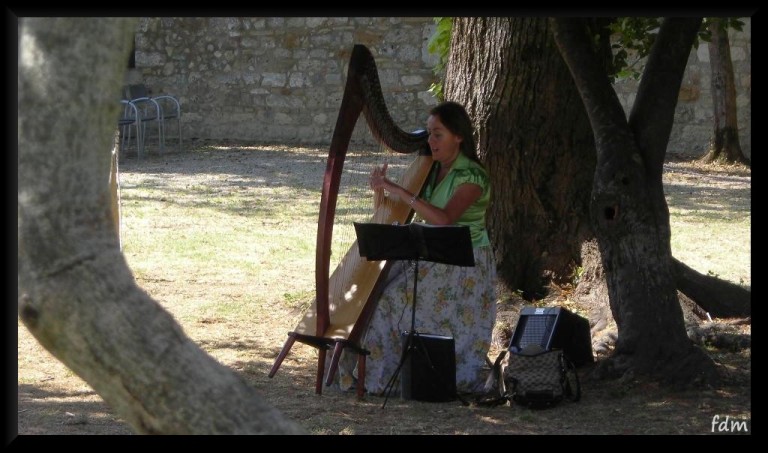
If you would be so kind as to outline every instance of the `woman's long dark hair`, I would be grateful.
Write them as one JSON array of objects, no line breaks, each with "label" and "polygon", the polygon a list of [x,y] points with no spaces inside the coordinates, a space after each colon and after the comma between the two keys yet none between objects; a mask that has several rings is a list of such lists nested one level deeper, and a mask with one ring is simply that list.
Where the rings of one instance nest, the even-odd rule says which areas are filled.
[{"label": "woman's long dark hair", "polygon": [[430,115],[438,117],[443,125],[452,133],[463,138],[460,146],[460,150],[465,156],[482,165],[482,163],[478,157],[474,138],[472,122],[464,107],[459,103],[451,101],[447,101],[441,103],[430,110]]}]

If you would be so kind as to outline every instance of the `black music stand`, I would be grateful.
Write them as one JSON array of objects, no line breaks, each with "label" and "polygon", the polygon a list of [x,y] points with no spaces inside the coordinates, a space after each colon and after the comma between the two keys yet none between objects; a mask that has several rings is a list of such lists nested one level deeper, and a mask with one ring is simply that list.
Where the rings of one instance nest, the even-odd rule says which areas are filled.
[{"label": "black music stand", "polygon": [[439,381],[448,389],[453,390],[454,394],[465,406],[469,404],[455,392],[455,382],[452,387],[439,374],[430,360],[426,349],[421,341],[417,345],[415,338],[421,340],[415,328],[415,322],[417,295],[418,263],[422,260],[452,265],[471,267],[475,265],[471,238],[468,226],[438,226],[420,223],[411,223],[404,225],[395,225],[354,222],[360,255],[369,261],[386,260],[409,260],[415,262],[412,312],[411,317],[411,328],[408,332],[399,364],[385,388],[386,398],[382,407],[385,406],[397,377],[411,352],[421,346],[420,352]]}]

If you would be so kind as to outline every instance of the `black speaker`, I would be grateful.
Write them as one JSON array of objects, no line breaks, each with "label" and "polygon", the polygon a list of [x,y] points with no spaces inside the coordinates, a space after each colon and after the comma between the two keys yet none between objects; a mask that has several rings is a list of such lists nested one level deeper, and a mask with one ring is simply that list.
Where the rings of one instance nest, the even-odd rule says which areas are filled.
[{"label": "black speaker", "polygon": [[[402,399],[434,402],[441,402],[452,401],[456,399],[455,341],[452,337],[415,333],[412,338],[413,344],[402,367],[401,386],[401,395]],[[409,332],[402,332],[403,349],[408,345]]]},{"label": "black speaker", "polygon": [[565,356],[569,358],[577,367],[594,361],[591,344],[590,326],[588,320],[561,307],[523,307],[517,324],[513,333],[509,348],[510,352],[518,352],[530,344],[536,344],[546,350],[557,349],[562,349]]}]

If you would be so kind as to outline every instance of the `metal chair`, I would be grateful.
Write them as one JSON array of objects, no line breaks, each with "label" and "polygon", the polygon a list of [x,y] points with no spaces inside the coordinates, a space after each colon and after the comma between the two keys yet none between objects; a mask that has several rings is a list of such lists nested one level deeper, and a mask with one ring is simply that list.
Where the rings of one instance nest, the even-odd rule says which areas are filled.
[{"label": "metal chair", "polygon": [[136,130],[136,146],[138,158],[143,158],[144,144],[142,130],[142,124],[140,114],[136,105],[125,99],[119,101],[123,106],[122,114],[118,119],[118,124],[120,135],[120,151],[124,151],[131,142],[132,130]]},{"label": "metal chair", "polygon": [[176,126],[178,134],[178,145],[177,150],[181,151],[182,142],[181,119],[181,109],[179,100],[171,95],[165,94],[152,96],[147,86],[143,84],[134,84],[125,86],[125,95],[127,99],[134,100],[142,100],[142,102],[147,99],[155,104],[158,112],[158,124],[159,144],[161,152],[165,150],[165,141],[167,129],[167,120],[171,120],[176,119]]},{"label": "metal chair", "polygon": [[[128,101],[134,106],[141,125],[141,129],[142,149],[146,150],[145,142],[148,134],[147,124],[155,122],[157,125],[158,149],[162,152],[164,148],[163,140],[162,121],[162,117],[160,105],[147,94],[146,89],[143,85],[127,85],[124,90],[124,95],[123,99]],[[139,158],[143,157],[140,153]]]}]

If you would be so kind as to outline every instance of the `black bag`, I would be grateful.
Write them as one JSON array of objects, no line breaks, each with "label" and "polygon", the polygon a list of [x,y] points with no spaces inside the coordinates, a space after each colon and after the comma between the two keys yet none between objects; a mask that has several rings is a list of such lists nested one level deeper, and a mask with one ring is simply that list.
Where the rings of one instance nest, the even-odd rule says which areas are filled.
[{"label": "black bag", "polygon": [[532,408],[548,408],[556,405],[565,399],[572,401],[578,401],[581,396],[581,389],[575,367],[560,349],[532,351],[527,347],[523,351],[510,353],[509,362],[503,373],[503,379],[506,389],[506,396],[516,403]]}]

